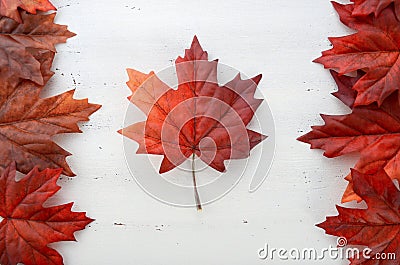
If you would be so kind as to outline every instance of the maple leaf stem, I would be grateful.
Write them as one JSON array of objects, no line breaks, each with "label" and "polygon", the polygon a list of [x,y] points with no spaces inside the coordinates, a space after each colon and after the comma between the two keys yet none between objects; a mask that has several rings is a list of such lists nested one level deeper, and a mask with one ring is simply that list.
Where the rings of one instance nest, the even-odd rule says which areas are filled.
[{"label": "maple leaf stem", "polygon": [[192,176],[193,180],[194,192],[195,199],[197,210],[200,211],[202,210],[202,208],[201,204],[200,199],[197,188],[195,172],[195,153],[193,153],[192,158]]}]

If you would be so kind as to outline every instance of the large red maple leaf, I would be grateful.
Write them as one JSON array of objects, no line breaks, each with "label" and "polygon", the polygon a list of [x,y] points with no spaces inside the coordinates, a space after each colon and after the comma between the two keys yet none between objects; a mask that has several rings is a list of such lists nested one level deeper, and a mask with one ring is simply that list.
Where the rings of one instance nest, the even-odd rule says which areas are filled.
[{"label": "large red maple leaf", "polygon": [[[208,61],[208,55],[201,47],[196,36],[189,50],[186,50],[184,59],[180,57],[175,61],[179,84],[176,90],[170,88],[157,77],[154,73],[144,74],[134,70],[127,69],[131,80],[127,83],[133,93],[129,100],[147,115],[147,120],[130,126],[120,131],[124,135],[138,142],[140,147],[136,153],[165,155],[159,173],[163,173],[169,171],[182,163],[193,154],[197,155],[207,164],[222,173],[225,169],[224,160],[247,158],[251,149],[263,140],[265,136],[245,128],[252,118],[256,110],[262,102],[262,99],[255,99],[254,94],[262,75],[246,80],[241,80],[240,74],[224,86],[219,86],[217,79],[217,61]],[[212,141],[201,141],[209,137]]]},{"label": "large red maple leaf", "polygon": [[71,210],[73,203],[49,207],[43,207],[44,203],[60,189],[56,183],[63,169],[47,169],[41,172],[36,168],[20,180],[16,181],[16,175],[15,164],[13,164],[5,170],[4,170],[0,178],[0,215],[3,219],[0,224],[0,263],[3,265],[16,265],[20,263],[27,265],[46,265],[51,264],[58,265],[63,264],[63,260],[60,254],[55,250],[47,245],[51,243],[62,241],[75,241],[74,232],[82,229],[94,220],[87,217],[84,212],[72,212]]},{"label": "large red maple leaf", "polygon": [[[62,133],[68,133],[81,132],[78,127],[77,123],[81,121],[87,121],[89,116],[101,106],[88,103],[87,99],[79,100],[73,99],[74,90],[69,91],[62,94],[47,98],[41,98],[40,94],[43,88],[32,81],[21,79],[15,76],[0,75],[0,172],[12,161],[16,161],[18,170],[23,173],[28,173],[34,166],[38,166],[42,170],[46,168],[63,168],[63,174],[70,176],[74,175],[66,162],[66,158],[70,154],[51,140],[52,136]],[[36,50],[34,55],[40,62],[45,84],[53,74],[50,70],[51,64],[55,53],[48,51]]]},{"label": "large red maple leaf", "polygon": [[56,8],[47,0],[0,0],[0,16],[5,16],[11,18],[16,21],[20,23],[22,23],[22,21],[18,8],[21,8],[30,13],[35,14],[37,10],[44,11],[56,10]]},{"label": "large red maple leaf", "polygon": [[185,51],[185,57],[178,57],[175,63],[178,80],[178,86],[176,90],[169,87],[158,78],[154,73],[144,74],[134,70],[128,69],[130,80],[127,84],[132,91],[131,102],[147,115],[147,120],[132,125],[120,131],[123,135],[132,139],[139,143],[138,154],[155,154],[164,156],[159,172],[164,173],[183,163],[188,157],[196,155],[209,166],[221,172],[225,171],[224,161],[230,159],[239,159],[248,157],[251,149],[267,137],[246,128],[255,112],[263,100],[254,98],[254,94],[262,75],[246,80],[242,80],[239,74],[231,81],[221,87],[217,82],[217,60],[208,62],[208,55],[199,44],[198,39],[194,37],[191,48]]},{"label": "large red maple leaf", "polygon": [[366,16],[373,13],[376,17],[378,17],[382,11],[393,3],[393,4],[395,8],[397,18],[400,18],[400,1],[398,0],[352,0],[353,3],[354,1],[355,7],[352,13],[355,16]]},{"label": "large red maple leaf", "polygon": [[327,68],[336,70],[341,74],[347,74],[359,70],[363,70],[366,74],[354,84],[354,88],[358,93],[354,105],[367,105],[376,101],[380,106],[387,97],[400,88],[400,24],[395,15],[393,8],[385,8],[378,17],[370,16],[356,17],[352,15],[355,7],[353,4],[343,5],[334,2],[333,4],[341,19],[344,24],[357,32],[349,36],[330,38],[333,48],[322,53],[322,56],[314,61],[322,64]]},{"label": "large red maple leaf", "polygon": [[[360,157],[355,167],[355,169],[363,173],[374,173],[382,167],[391,178],[400,180],[400,104],[397,92],[387,98],[379,108],[376,103],[365,106],[357,106],[352,108],[352,113],[345,115],[321,115],[326,125],[312,127],[312,131],[303,136],[298,138],[298,140],[311,144],[311,148],[323,149],[325,151],[324,155],[328,157],[335,157],[354,152],[360,153]],[[332,71],[332,74],[338,85],[339,90],[335,95],[351,108],[355,100],[356,93],[350,88],[364,75],[360,74],[353,78],[345,76],[338,76],[338,74]],[[352,187],[351,174],[345,178],[350,181],[349,185],[343,197],[343,202],[355,199],[361,200],[353,191]]]},{"label": "large red maple leaf", "polygon": [[327,234],[338,236],[346,238],[349,245],[361,245],[369,247],[373,252],[367,253],[371,258],[360,256],[360,258],[354,257],[351,258],[351,264],[376,265],[392,265],[399,264],[400,258],[400,192],[396,187],[393,182],[382,169],[374,174],[363,174],[354,170],[352,172],[355,193],[365,201],[368,207],[367,209],[354,209],[337,206],[339,216],[327,217],[326,221],[318,225],[325,230]]}]

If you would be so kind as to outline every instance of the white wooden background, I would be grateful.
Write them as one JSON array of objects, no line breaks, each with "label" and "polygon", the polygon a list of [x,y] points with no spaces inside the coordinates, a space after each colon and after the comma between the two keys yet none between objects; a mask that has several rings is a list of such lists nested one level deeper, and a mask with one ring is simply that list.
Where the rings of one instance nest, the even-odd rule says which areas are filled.
[{"label": "white wooden background", "polygon": [[[267,243],[272,247],[321,249],[336,244],[336,238],[327,235],[314,225],[324,220],[326,215],[336,215],[335,204],[339,202],[346,183],[343,179],[356,158],[325,159],[320,151],[310,151],[309,146],[296,141],[297,137],[309,130],[310,125],[322,123],[317,113],[339,114],[348,111],[330,93],[336,88],[327,71],[320,66],[311,62],[321,51],[330,48],[327,36],[339,36],[349,32],[340,23],[328,0],[259,0],[225,1],[205,0],[201,1],[185,0],[154,1],[144,0],[52,0],[58,8],[57,23],[68,25],[78,36],[59,46],[53,69],[56,73],[43,95],[53,95],[76,87],[76,98],[89,98],[91,102],[102,104],[102,108],[92,116],[91,121],[81,125],[84,134],[64,135],[56,137],[57,142],[74,155],[67,159],[77,177],[63,179],[58,183],[64,188],[48,204],[75,201],[74,211],[87,211],[89,216],[96,219],[85,231],[76,233],[79,242],[62,242],[53,245],[62,253],[66,264],[82,265],[103,264],[175,265],[266,264],[304,264],[304,261],[263,261],[258,259],[256,251]],[[146,72],[171,66],[178,55],[182,55],[195,34],[212,59],[219,58],[221,62],[239,69],[249,77],[262,72],[263,78],[259,87],[266,97],[274,116],[276,125],[276,157],[267,180],[256,193],[247,193],[249,179],[244,179],[237,187],[221,200],[209,205],[200,213],[193,209],[168,206],[148,196],[133,180],[125,163],[122,138],[116,131],[122,127],[125,112],[129,103],[125,98],[129,93],[125,68],[130,67]],[[347,264],[347,261],[334,261],[327,259],[318,264]]]}]

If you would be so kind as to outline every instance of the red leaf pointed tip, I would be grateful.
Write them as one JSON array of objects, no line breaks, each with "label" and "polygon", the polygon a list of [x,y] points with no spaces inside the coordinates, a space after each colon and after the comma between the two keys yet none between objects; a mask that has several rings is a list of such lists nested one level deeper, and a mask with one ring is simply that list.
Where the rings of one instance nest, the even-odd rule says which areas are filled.
[{"label": "red leaf pointed tip", "polygon": [[346,6],[345,4],[342,4],[335,1],[331,1],[331,3],[335,10],[339,13],[342,8]]},{"label": "red leaf pointed tip", "polygon": [[250,79],[252,79],[254,83],[258,85],[262,78],[262,74],[260,74],[252,78]]},{"label": "red leaf pointed tip", "polygon": [[190,51],[194,52],[194,51],[198,50],[202,53],[205,52],[202,47],[196,35],[195,35],[192,41],[191,46],[189,50]]},{"label": "red leaf pointed tip", "polygon": [[198,46],[200,46],[201,48],[201,46],[198,39],[197,35],[194,35],[191,45],[191,47]]},{"label": "red leaf pointed tip", "polygon": [[69,167],[68,170],[64,170],[62,173],[67,176],[70,177],[75,177],[76,175]]},{"label": "red leaf pointed tip", "polygon": [[315,225],[315,226],[324,230],[325,230],[325,225],[326,221],[320,223]]}]

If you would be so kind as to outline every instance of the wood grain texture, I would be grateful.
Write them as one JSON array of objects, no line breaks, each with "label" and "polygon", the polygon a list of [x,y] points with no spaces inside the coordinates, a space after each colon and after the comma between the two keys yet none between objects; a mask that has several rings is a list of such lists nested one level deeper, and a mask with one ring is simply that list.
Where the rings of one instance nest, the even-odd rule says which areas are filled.
[{"label": "wood grain texture", "polygon": [[[267,264],[257,258],[257,250],[267,243],[272,247],[298,248],[313,247],[320,249],[336,244],[335,238],[327,236],[313,225],[324,220],[326,215],[336,215],[334,204],[338,203],[346,184],[343,179],[356,159],[349,157],[327,160],[320,151],[310,151],[308,146],[295,140],[306,131],[314,124],[323,124],[317,113],[347,113],[346,108],[329,93],[336,89],[328,71],[311,61],[319,56],[321,51],[329,48],[328,36],[339,36],[349,32],[340,23],[329,1],[301,0],[182,1],[117,0],[113,1],[53,0],[58,10],[57,23],[68,25],[78,36],[59,46],[53,70],[57,72],[46,88],[45,95],[53,95],[76,87],[76,98],[89,97],[91,102],[102,104],[102,109],[93,115],[90,121],[82,124],[83,134],[57,136],[57,142],[74,154],[67,159],[77,176],[73,179],[63,178],[58,182],[64,188],[49,204],[76,201],[73,211],[87,211],[88,216],[97,219],[85,231],[77,233],[78,243],[57,243],[54,247],[60,247],[66,264],[82,265],[101,264],[183,265],[189,262],[193,265],[213,264]],[[200,214],[194,209],[172,207],[159,202],[147,195],[133,180],[125,163],[122,136],[116,131],[123,127],[123,120],[128,104],[129,88],[124,84],[128,79],[125,69],[129,67],[146,72],[171,66],[178,55],[182,55],[196,33],[210,57],[240,70],[248,76],[264,75],[259,87],[266,98],[275,117],[277,140],[276,157],[268,178],[256,193],[247,193],[250,178],[245,178],[226,197],[206,207]],[[349,262],[326,260],[317,264],[346,264]],[[296,262],[274,260],[271,264],[300,264]],[[138,166],[147,157],[137,156]]]}]

